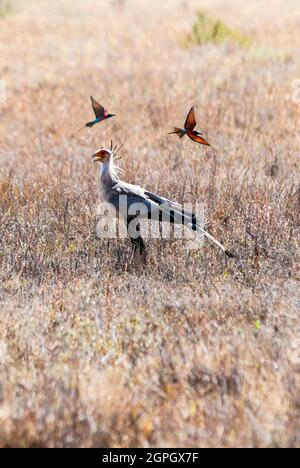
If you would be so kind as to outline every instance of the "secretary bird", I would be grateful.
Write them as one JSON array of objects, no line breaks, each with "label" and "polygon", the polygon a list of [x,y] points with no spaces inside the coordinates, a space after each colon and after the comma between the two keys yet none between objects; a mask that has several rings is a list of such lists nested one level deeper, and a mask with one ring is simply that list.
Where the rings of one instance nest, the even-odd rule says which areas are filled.
[{"label": "secretary bird", "polygon": [[[148,191],[137,185],[131,184],[121,181],[117,175],[116,167],[114,163],[114,157],[120,149],[113,148],[111,143],[111,149],[103,148],[94,153],[92,157],[94,162],[102,162],[100,172],[100,184],[103,200],[110,205],[118,216],[123,218],[127,227],[127,231],[131,240],[133,257],[137,253],[144,256],[146,250],[144,241],[140,233],[140,227],[139,220],[144,219],[155,219],[162,223],[162,215],[168,215],[168,221],[172,224],[179,224],[187,226],[191,230],[201,233],[223,252],[228,257],[232,258],[235,256],[229,251],[203,227],[199,225],[194,214],[183,210],[179,205],[165,198]],[[120,208],[120,199],[122,195],[126,200],[126,205],[125,210]],[[134,205],[144,208],[137,211],[134,210]],[[135,221],[134,226],[135,232],[132,232],[132,221]]]}]

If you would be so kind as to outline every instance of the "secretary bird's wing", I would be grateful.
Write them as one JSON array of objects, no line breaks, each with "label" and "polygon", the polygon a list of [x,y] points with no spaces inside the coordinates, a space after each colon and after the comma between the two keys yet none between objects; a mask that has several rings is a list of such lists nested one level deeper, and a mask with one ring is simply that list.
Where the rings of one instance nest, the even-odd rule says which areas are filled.
[{"label": "secretary bird's wing", "polygon": [[169,204],[175,207],[180,207],[180,205],[171,201],[170,200],[166,198],[153,193],[148,191],[144,191],[145,196],[159,204],[160,204],[164,203]]},{"label": "secretary bird's wing", "polygon": [[145,191],[145,195],[157,203],[158,203],[161,210],[165,214],[170,216],[170,221],[179,224],[183,224],[189,228],[202,233],[213,243],[217,246],[229,257],[233,257],[233,255],[216,239],[208,232],[203,225],[201,226],[194,213],[184,210],[184,208],[177,204],[165,198],[159,196],[150,192]]},{"label": "secretary bird's wing", "polygon": [[112,187],[112,190],[116,192],[119,196],[126,196],[130,198],[131,200],[136,201],[142,202],[147,201],[147,198],[144,191],[140,186],[131,184],[124,182],[120,181]]},{"label": "secretary bird's wing", "polygon": [[170,221],[176,224],[183,224],[192,229],[196,227],[197,222],[196,217],[192,212],[185,210],[182,206],[177,203],[173,202],[166,198],[160,196],[148,191],[144,191],[145,195],[151,200],[158,204],[162,212],[170,216]]},{"label": "secretary bird's wing", "polygon": [[133,216],[135,212],[139,212],[139,216],[142,218],[148,218],[150,213],[155,216],[155,214],[159,213],[159,205],[155,201],[148,198],[145,194],[144,190],[139,186],[126,183],[121,181],[113,186],[108,197],[108,201],[114,205],[118,210],[121,205],[122,211],[127,208],[128,212],[128,215]]},{"label": "secretary bird's wing", "polygon": [[178,204],[151,192],[146,191],[140,187],[122,182],[118,182],[111,190],[118,199],[118,204],[120,195],[126,196],[128,212],[132,217],[133,213],[130,213],[130,209],[139,211],[138,215],[145,218],[150,212],[153,220],[159,211],[167,215],[170,222],[178,224],[183,224],[189,228],[202,233],[213,243],[223,251],[229,258],[234,256],[216,239],[206,231],[205,227],[202,227],[197,220],[194,214],[185,210]]}]

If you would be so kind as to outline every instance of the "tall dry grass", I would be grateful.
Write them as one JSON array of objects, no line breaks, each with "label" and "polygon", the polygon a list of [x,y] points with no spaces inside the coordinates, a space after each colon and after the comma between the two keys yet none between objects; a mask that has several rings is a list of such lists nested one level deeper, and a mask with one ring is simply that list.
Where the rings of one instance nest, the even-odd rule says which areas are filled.
[{"label": "tall dry grass", "polygon": [[[300,209],[299,144],[300,107],[291,99],[291,82],[300,76],[298,50],[300,9],[293,10],[289,2],[271,1],[273,24],[257,0],[237,13],[234,1],[226,2],[225,12],[218,1],[203,2],[210,15],[215,15],[252,38],[254,46],[246,51],[237,45],[210,44],[183,49],[179,41],[192,29],[197,3],[168,0],[158,8],[158,2],[110,2],[71,2],[64,0],[57,5],[45,0],[41,2],[20,2],[13,13],[0,23],[0,78],[7,82],[7,104],[1,108],[0,123],[0,305],[0,446],[295,446],[299,445],[300,344],[299,339],[299,213]],[[140,184],[180,202],[204,202],[211,232],[237,254],[236,260],[228,260],[207,243],[201,251],[187,252],[180,241],[148,241],[148,264],[127,266],[130,250],[128,241],[100,241],[96,236],[96,206],[99,201],[97,169],[89,158],[97,147],[109,144],[111,137],[116,142],[126,142],[121,164],[126,180]],[[175,125],[181,125],[191,104],[196,104],[199,125],[214,146],[207,150],[165,135]],[[75,132],[91,115],[88,95],[93,94],[119,116],[90,131]]]}]

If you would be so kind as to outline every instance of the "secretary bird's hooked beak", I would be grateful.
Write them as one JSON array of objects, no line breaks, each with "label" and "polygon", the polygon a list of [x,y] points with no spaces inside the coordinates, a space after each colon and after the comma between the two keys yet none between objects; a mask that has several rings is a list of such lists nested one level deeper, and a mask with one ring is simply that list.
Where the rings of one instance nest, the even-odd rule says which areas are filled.
[{"label": "secretary bird's hooked beak", "polygon": [[[102,148],[95,152],[92,156],[93,162],[102,162],[102,164],[105,160],[109,160],[110,157],[115,157],[122,148],[123,148],[124,144],[122,144],[118,149],[117,144],[113,149],[112,141],[111,144],[111,148],[109,149]],[[121,157],[119,157],[115,160],[117,160],[121,159]]]},{"label": "secretary bird's hooked beak", "polygon": [[93,162],[103,162],[105,159],[106,158],[112,154],[112,152],[108,150],[104,149],[100,149],[92,155]]}]

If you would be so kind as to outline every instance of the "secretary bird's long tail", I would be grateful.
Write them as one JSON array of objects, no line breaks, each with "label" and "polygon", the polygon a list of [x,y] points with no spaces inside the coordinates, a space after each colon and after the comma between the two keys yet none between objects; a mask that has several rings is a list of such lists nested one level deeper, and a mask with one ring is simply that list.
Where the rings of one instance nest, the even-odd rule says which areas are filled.
[{"label": "secretary bird's long tail", "polygon": [[222,250],[227,257],[232,258],[236,257],[229,251],[203,227],[197,222],[196,217],[193,213],[183,210],[180,206],[175,204],[168,201],[164,201],[166,202],[160,203],[160,208],[162,212],[168,215],[171,222],[175,224],[181,224],[185,226],[194,231],[200,232],[208,239],[214,244]]}]

